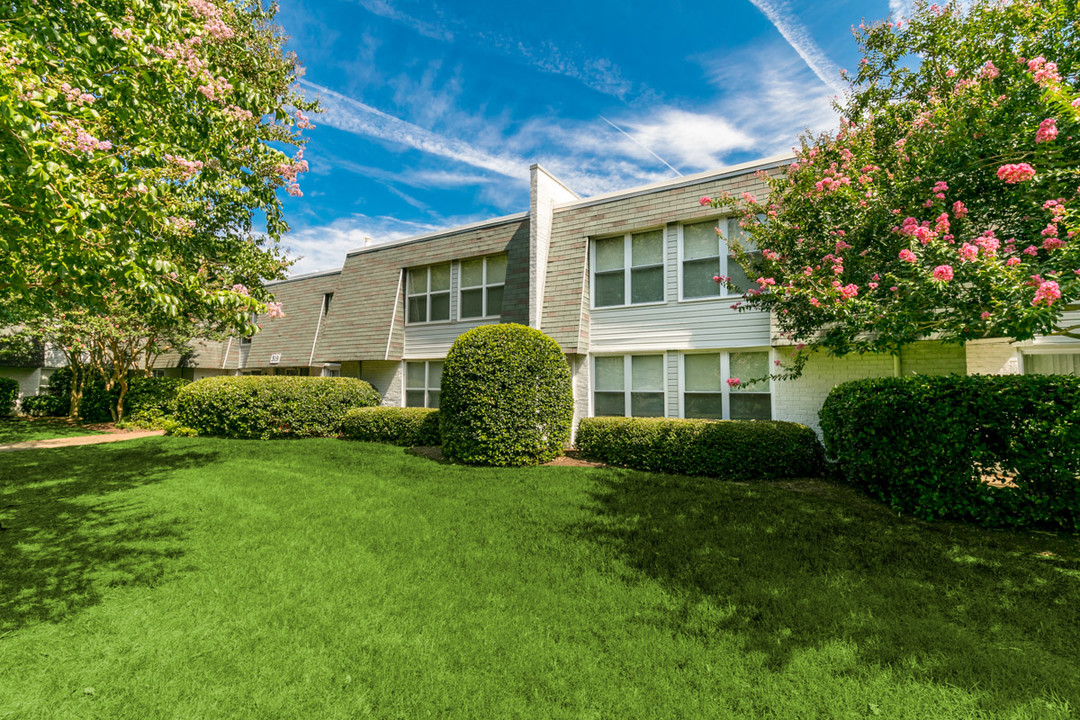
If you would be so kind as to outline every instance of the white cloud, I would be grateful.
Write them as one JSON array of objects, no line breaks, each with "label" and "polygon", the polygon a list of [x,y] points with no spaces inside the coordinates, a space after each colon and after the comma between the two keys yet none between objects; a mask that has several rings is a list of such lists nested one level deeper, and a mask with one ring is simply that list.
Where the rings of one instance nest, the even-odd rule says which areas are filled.
[{"label": "white cloud", "polygon": [[[840,95],[843,91],[838,68],[828,58],[818,46],[804,26],[794,18],[783,0],[749,0],[760,10],[823,83]],[[889,0],[891,5],[896,0]]]},{"label": "white cloud", "polygon": [[649,113],[644,119],[624,122],[624,127],[633,139],[680,169],[698,170],[723,164],[723,155],[733,150],[751,148],[754,144],[754,138],[739,129],[721,115],[707,113],[695,113],[673,108],[666,108]]},{"label": "white cloud", "polygon": [[914,4],[912,0],[889,0],[889,8],[894,20],[898,19],[902,17],[906,17],[910,15],[913,9]]},{"label": "white cloud", "polygon": [[449,41],[454,40],[454,34],[446,27],[405,13],[394,7],[385,0],[359,0],[359,4],[371,13],[394,21],[404,25],[424,36],[440,40]]},{"label": "white cloud", "polygon": [[281,241],[291,258],[300,258],[288,271],[293,275],[340,268],[347,252],[363,247],[367,243],[387,242],[434,230],[440,226],[398,220],[394,218],[355,215],[335,220],[328,225],[307,227],[289,232]]}]

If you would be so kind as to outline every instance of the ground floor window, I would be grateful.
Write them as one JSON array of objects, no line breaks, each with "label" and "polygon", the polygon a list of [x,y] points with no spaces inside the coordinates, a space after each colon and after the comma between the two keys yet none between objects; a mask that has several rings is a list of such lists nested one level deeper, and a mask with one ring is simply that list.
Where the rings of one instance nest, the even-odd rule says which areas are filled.
[{"label": "ground floor window", "polygon": [[746,420],[771,420],[771,397],[769,375],[769,351],[733,351],[731,352],[689,353],[683,354],[683,415],[687,418]]},{"label": "ground floor window", "polygon": [[665,417],[664,370],[664,354],[599,356],[593,358],[594,394],[593,398],[594,416]]},{"label": "ground floor window", "polygon": [[418,407],[439,408],[439,402],[443,364],[442,360],[430,361],[406,361],[405,366],[405,406],[410,407]]},{"label": "ground floor window", "polygon": [[1080,352],[1054,352],[1050,353],[1039,353],[1023,354],[1023,368],[1025,374],[1041,375],[1052,374],[1063,374],[1080,375]]}]

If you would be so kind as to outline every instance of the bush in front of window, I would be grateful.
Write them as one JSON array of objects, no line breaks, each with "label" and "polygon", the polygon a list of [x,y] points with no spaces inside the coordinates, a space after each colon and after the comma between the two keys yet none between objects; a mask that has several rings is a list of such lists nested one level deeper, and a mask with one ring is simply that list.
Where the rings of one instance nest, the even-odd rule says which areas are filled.
[{"label": "bush in front of window", "polygon": [[559,345],[539,331],[516,323],[480,326],[460,335],[445,360],[441,382],[440,414],[444,454],[449,458],[467,463],[506,466],[534,465],[550,461],[562,453],[570,438],[573,415],[573,401],[571,371]]},{"label": "bush in front of window", "polygon": [[406,407],[365,407],[351,409],[345,415],[341,424],[341,434],[346,438],[363,441],[387,443],[404,446],[437,446],[441,444],[438,410],[426,408]]},{"label": "bush in front of window", "polygon": [[776,421],[742,421],[648,418],[596,417],[580,420],[576,440],[578,449],[586,456],[609,464],[649,471],[737,480],[818,477],[823,469],[821,444],[812,428],[797,423]]},{"label": "bush in front of window", "polygon": [[23,398],[20,404],[20,410],[23,414],[36,417],[53,417],[61,415],[65,404],[60,398],[46,394],[41,394],[33,396],[28,396]]},{"label": "bush in front of window", "polygon": [[867,379],[840,384],[830,394],[819,413],[827,454],[845,479],[898,510],[926,520],[948,518],[989,526],[1042,526],[1080,531],[1080,377],[1059,375],[1037,376],[950,375]]},{"label": "bush in front of window", "polygon": [[19,393],[20,387],[18,382],[11,378],[0,378],[0,416],[8,416],[14,413],[15,408]]},{"label": "bush in front of window", "polygon": [[347,378],[280,376],[227,376],[202,379],[186,385],[178,393],[175,419],[181,425],[195,430],[198,434],[234,438],[329,437],[339,434],[342,419],[348,410],[357,407],[370,407],[378,404],[381,398],[371,385],[359,379]]}]

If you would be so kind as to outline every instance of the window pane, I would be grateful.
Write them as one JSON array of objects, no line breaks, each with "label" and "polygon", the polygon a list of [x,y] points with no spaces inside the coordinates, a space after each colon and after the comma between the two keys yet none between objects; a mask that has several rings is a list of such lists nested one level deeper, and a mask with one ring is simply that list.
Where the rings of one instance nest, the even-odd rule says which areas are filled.
[{"label": "window pane", "polygon": [[433,361],[428,363],[428,388],[439,390],[441,387],[441,377],[443,370],[443,361]]},{"label": "window pane", "polygon": [[683,226],[683,260],[690,260],[718,256],[720,247],[715,222],[707,222]]},{"label": "window pane", "polygon": [[616,393],[608,392],[596,392],[594,395],[594,416],[625,416],[625,395],[621,392]]},{"label": "window pane", "polygon": [[428,392],[428,407],[430,408],[439,409],[440,390],[432,390]]},{"label": "window pane", "polygon": [[631,415],[635,417],[665,417],[664,393],[635,393],[631,393]]},{"label": "window pane", "polygon": [[450,296],[449,292],[445,292],[431,295],[431,312],[430,321],[440,321],[449,320],[450,316]]},{"label": "window pane", "polygon": [[425,386],[425,362],[406,362],[406,387],[414,389],[423,389]]},{"label": "window pane", "polygon": [[653,268],[631,270],[631,303],[638,303],[664,301],[664,266],[651,267]]},{"label": "window pane", "polygon": [[433,291],[448,291],[450,288],[450,271],[451,265],[448,263],[442,265],[432,266],[430,269],[430,289]]},{"label": "window pane", "polygon": [[599,307],[621,305],[625,303],[624,272],[621,271],[595,275],[595,305]]},{"label": "window pane", "polygon": [[723,419],[722,412],[722,393],[684,393],[684,410],[686,418]]},{"label": "window pane", "polygon": [[406,407],[424,407],[425,394],[425,390],[406,390]]},{"label": "window pane", "polygon": [[766,393],[739,393],[730,395],[730,411],[732,420],[771,420],[771,395]]},{"label": "window pane", "polygon": [[426,292],[427,288],[427,268],[420,268],[418,269],[410,269],[408,272],[408,294],[412,295]]},{"label": "window pane", "polygon": [[722,286],[712,278],[720,274],[719,257],[714,259],[698,260],[683,263],[683,298],[712,297],[720,295]]},{"label": "window pane", "polygon": [[727,290],[728,294],[744,294],[751,286],[750,280],[745,270],[743,269],[734,256],[728,256],[728,274],[731,278],[731,284],[736,290]]},{"label": "window pane", "polygon": [[623,391],[625,387],[624,372],[624,360],[623,356],[595,357],[595,372],[594,385],[597,390],[604,391]]},{"label": "window pane", "polygon": [[723,380],[721,376],[721,354],[686,354],[684,358],[685,377],[684,386],[687,391],[721,391],[723,387]]},{"label": "window pane", "polygon": [[462,287],[469,287],[480,286],[483,281],[483,258],[478,258],[461,262],[461,283]]},{"label": "window pane", "polygon": [[660,355],[653,356],[635,356],[631,358],[632,378],[631,390],[638,392],[648,391],[663,392],[664,386],[664,357]]},{"label": "window pane", "polygon": [[603,239],[595,241],[596,255],[596,272],[601,272],[622,269],[624,266],[624,238],[620,237]]},{"label": "window pane", "polygon": [[504,282],[506,273],[507,255],[500,255],[487,258],[487,283],[490,285]]},{"label": "window pane", "polygon": [[424,294],[418,297],[412,297],[408,299],[408,322],[426,322],[426,310],[427,298]]},{"label": "window pane", "polygon": [[1056,353],[1052,354],[1024,354],[1023,361],[1025,374],[1067,374],[1080,375],[1080,354],[1074,353]]},{"label": "window pane", "polygon": [[461,294],[461,299],[460,318],[474,318],[482,316],[482,289],[465,290]]},{"label": "window pane", "polygon": [[492,316],[501,314],[504,290],[503,286],[496,287],[487,289],[487,315]]},{"label": "window pane", "polygon": [[[731,352],[730,357],[730,377],[738,378],[744,382],[758,378],[765,378],[769,372],[768,352]],[[731,389],[734,392],[756,391],[761,392],[768,391],[768,379],[748,386],[740,385]]]},{"label": "window pane", "polygon": [[[741,227],[738,218],[731,218],[728,222],[728,238],[734,238],[746,252],[752,252],[757,249],[746,230]],[[758,216],[760,221],[762,216]]]},{"label": "window pane", "polygon": [[663,264],[663,230],[656,230],[632,235],[631,242],[631,262],[633,266]]}]

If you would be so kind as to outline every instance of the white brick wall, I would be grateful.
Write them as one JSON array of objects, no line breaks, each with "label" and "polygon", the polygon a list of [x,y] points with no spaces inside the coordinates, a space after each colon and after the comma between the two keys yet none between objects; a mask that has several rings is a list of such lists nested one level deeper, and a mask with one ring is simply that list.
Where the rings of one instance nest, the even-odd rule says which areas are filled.
[{"label": "white brick wall", "polygon": [[36,395],[42,380],[42,373],[41,368],[28,368],[0,367],[0,377],[15,379],[19,384],[19,393],[21,397],[25,396]]},{"label": "white brick wall", "polygon": [[966,344],[966,370],[968,374],[1016,374],[1020,373],[1019,354],[1008,339],[997,339],[973,341]]},{"label": "white brick wall", "polygon": [[403,378],[402,363],[398,361],[370,361],[366,360],[361,362],[360,378],[369,383],[382,395],[382,405],[397,407],[403,405]]},{"label": "white brick wall", "polygon": [[[841,383],[852,380],[873,377],[890,376],[894,375],[894,357],[888,354],[872,355],[851,355],[839,358],[819,354],[812,357],[807,364],[801,377],[796,380],[774,382],[772,387],[774,395],[774,419],[803,423],[820,433],[818,413],[830,391]],[[777,357],[787,365],[795,351],[786,348],[777,349]]]}]

